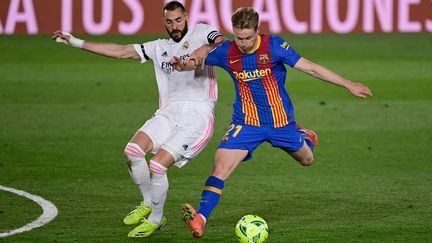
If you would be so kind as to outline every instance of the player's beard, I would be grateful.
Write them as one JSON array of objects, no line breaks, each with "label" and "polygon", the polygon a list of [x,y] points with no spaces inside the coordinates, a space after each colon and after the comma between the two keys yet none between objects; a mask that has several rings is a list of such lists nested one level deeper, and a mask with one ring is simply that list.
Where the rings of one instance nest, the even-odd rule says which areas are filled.
[{"label": "player's beard", "polygon": [[[184,36],[185,36],[188,31],[188,25],[186,20],[185,25],[185,26],[183,30],[174,30],[170,32],[166,27],[166,29],[170,37],[176,42],[180,42]],[[180,35],[173,35],[177,33],[180,33]]]}]

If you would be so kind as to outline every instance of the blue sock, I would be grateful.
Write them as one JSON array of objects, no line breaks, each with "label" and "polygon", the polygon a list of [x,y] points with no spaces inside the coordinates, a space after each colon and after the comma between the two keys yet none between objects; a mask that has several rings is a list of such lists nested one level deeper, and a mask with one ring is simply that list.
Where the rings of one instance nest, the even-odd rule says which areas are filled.
[{"label": "blue sock", "polygon": [[304,139],[308,146],[311,148],[312,152],[314,151],[314,146],[311,140],[306,136],[305,135]]},{"label": "blue sock", "polygon": [[303,134],[304,140],[309,147],[311,148],[312,152],[314,152],[314,146],[312,142],[305,131],[301,130],[300,129],[300,133]]},{"label": "blue sock", "polygon": [[205,186],[202,192],[201,196],[201,200],[198,209],[198,213],[203,215],[207,220],[214,209],[218,203],[220,199],[224,185],[224,181],[218,178],[213,176],[209,176],[205,184]]}]

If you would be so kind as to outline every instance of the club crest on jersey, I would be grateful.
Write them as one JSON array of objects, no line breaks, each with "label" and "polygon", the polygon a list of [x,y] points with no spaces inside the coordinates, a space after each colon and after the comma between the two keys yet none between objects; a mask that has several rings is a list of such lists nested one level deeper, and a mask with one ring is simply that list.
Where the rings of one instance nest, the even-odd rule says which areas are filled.
[{"label": "club crest on jersey", "polygon": [[261,64],[267,64],[269,62],[269,58],[268,54],[260,54],[259,59]]},{"label": "club crest on jersey", "polygon": [[185,50],[189,48],[189,44],[186,40],[183,44],[183,50]]}]

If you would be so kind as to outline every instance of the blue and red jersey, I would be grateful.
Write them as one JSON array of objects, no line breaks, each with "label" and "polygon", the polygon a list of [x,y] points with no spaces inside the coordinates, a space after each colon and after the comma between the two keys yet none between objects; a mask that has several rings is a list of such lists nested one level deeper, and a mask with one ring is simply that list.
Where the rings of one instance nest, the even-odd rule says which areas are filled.
[{"label": "blue and red jersey", "polygon": [[294,109],[290,98],[284,86],[287,72],[284,63],[293,68],[301,57],[281,37],[268,35],[260,35],[257,42],[258,48],[251,53],[245,53],[240,50],[234,41],[227,41],[220,45],[209,54],[206,60],[206,65],[218,66],[223,68],[231,75],[236,89],[236,98],[233,104],[234,111],[232,119],[236,123],[241,123],[254,126],[259,126],[279,128],[287,125],[294,120]]}]

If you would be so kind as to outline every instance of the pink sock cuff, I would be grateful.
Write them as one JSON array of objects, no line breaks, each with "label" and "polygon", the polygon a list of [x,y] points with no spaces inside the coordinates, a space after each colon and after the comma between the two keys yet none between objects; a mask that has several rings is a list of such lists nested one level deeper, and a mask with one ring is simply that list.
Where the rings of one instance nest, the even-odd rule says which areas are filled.
[{"label": "pink sock cuff", "polygon": [[157,162],[153,160],[151,160],[150,163],[150,171],[155,174],[159,174],[162,175],[166,173],[167,169],[166,167]]},{"label": "pink sock cuff", "polygon": [[144,158],[146,153],[142,150],[140,146],[134,143],[128,143],[125,148],[124,151],[125,155],[130,156],[142,158]]}]

